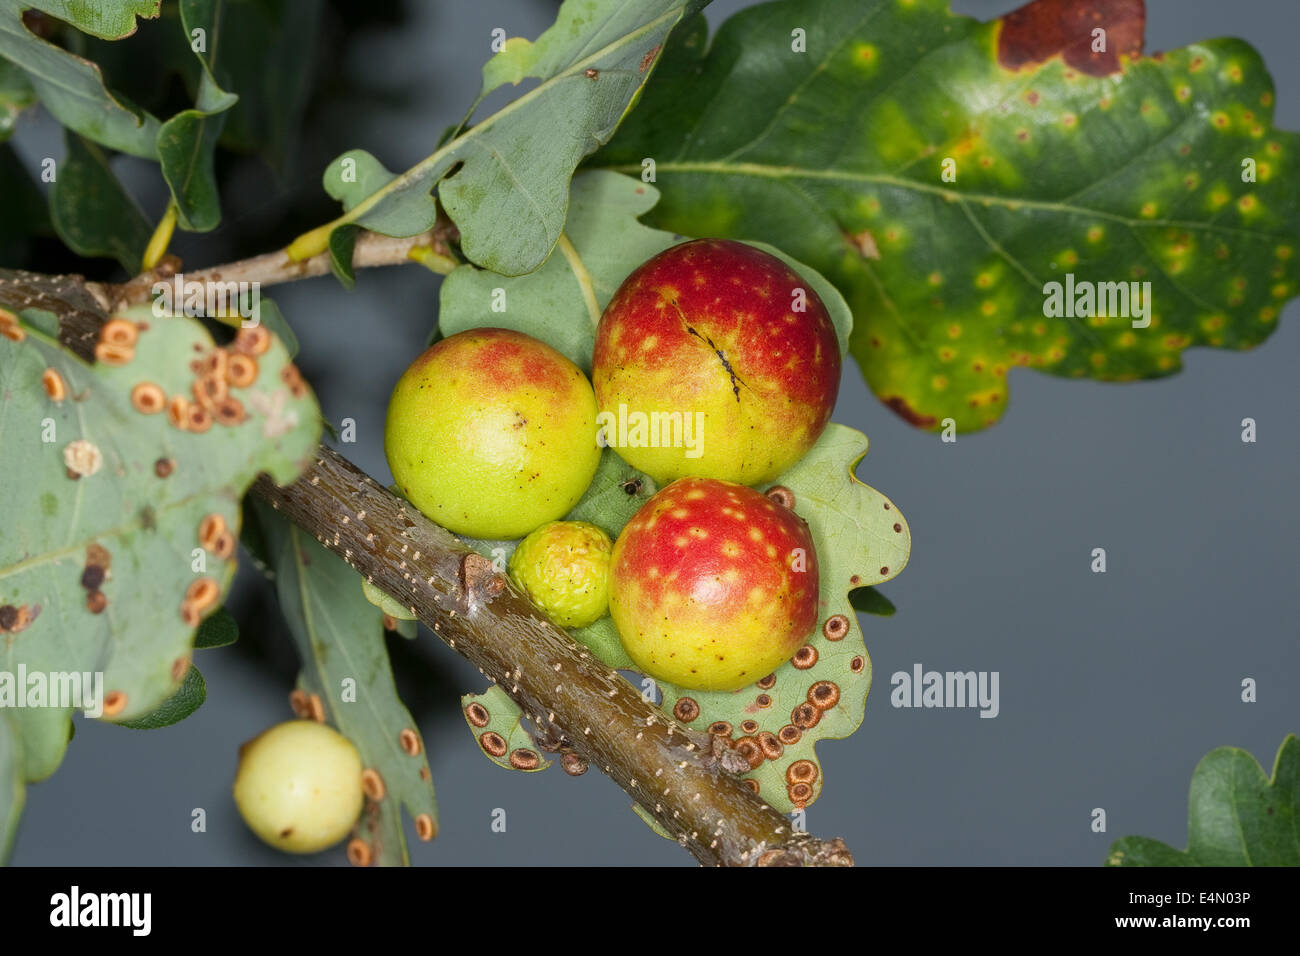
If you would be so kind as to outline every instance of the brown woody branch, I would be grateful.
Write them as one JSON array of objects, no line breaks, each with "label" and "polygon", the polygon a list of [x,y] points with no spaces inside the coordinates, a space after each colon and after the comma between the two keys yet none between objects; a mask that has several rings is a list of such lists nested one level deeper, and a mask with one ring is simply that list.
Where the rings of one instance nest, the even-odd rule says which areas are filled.
[{"label": "brown woody branch", "polygon": [[[567,770],[580,772],[584,763],[602,770],[699,861],[708,865],[852,866],[852,856],[840,838],[824,841],[792,830],[788,820],[742,785],[736,755],[716,738],[684,727],[646,701],[630,683],[549,621],[489,562],[333,451],[323,446],[299,480],[281,488],[262,475],[251,490],[339,555],[376,586],[399,599],[445,643],[476,665],[487,679],[502,686],[535,726],[538,745],[561,754]],[[0,305],[13,310],[39,306],[60,315],[63,343],[88,359],[106,308],[74,277],[50,277],[0,270]]]}]

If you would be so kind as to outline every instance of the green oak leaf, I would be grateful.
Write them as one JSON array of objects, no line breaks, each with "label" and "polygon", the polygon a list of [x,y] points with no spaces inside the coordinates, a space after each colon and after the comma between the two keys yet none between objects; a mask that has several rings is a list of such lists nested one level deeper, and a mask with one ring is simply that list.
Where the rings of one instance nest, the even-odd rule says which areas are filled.
[{"label": "green oak leaf", "polygon": [[0,60],[0,143],[7,139],[12,133],[19,114],[35,102],[35,92],[25,74],[15,65],[5,60]]},{"label": "green oak leaf", "polygon": [[320,25],[327,20],[322,0],[226,0],[221,14],[226,36],[239,38],[237,43],[226,43],[214,71],[222,88],[235,94],[239,101],[227,112],[221,140],[223,146],[262,155],[281,176],[287,176],[315,71],[313,65]]},{"label": "green oak leaf", "polygon": [[519,707],[500,686],[495,684],[481,694],[466,694],[461,697],[463,716],[484,753],[494,763],[506,769],[533,772],[547,769],[554,762],[537,749],[531,736],[523,726],[524,715]]},{"label": "green oak leaf", "polygon": [[225,607],[220,607],[200,623],[195,635],[194,645],[195,649],[213,649],[234,644],[238,639],[238,626],[236,620]]},{"label": "green oak leaf", "polygon": [[8,143],[0,143],[0,182],[5,183],[5,203],[0,206],[0,261],[22,261],[25,257],[23,250],[29,238],[35,234],[47,234],[50,229],[48,206],[44,193],[36,184],[28,170]]},{"label": "green oak leaf", "polygon": [[[1106,20],[1112,50],[1096,57],[1088,52],[1095,0],[1069,6],[1079,43],[1060,51],[1042,38],[1062,33],[1037,21],[1067,14],[1041,0],[1001,20],[984,23],[949,13],[947,0],[808,0],[769,3],[744,10],[723,23],[710,45],[702,16],[676,31],[642,102],[594,164],[636,173],[652,158],[662,200],[649,216],[653,224],[685,233],[767,240],[820,270],[842,290],[856,314],[852,351],[872,389],[886,404],[916,426],[938,430],[948,417],[964,432],[995,423],[1006,405],[1008,372],[1022,365],[1060,376],[1126,380],[1173,374],[1188,346],[1247,349],[1267,337],[1300,280],[1300,139],[1272,128],[1274,89],[1256,51],[1239,40],[1213,40],[1151,57],[1140,56],[1143,22],[1116,15]],[[1071,275],[1080,282],[1150,282],[1149,327],[1135,327],[1113,301],[1102,316],[1048,318],[1044,288]],[[792,50],[793,27],[805,31],[806,52]]]},{"label": "green oak leaf", "polygon": [[115,258],[129,274],[140,272],[142,259],[153,229],[143,212],[123,187],[111,169],[107,158],[98,146],[69,131],[65,136],[67,153],[50,193],[50,215],[53,226],[64,243],[78,254],[91,257],[104,256]]},{"label": "green oak leaf", "polygon": [[[469,264],[461,265],[444,278],[440,292],[439,331],[446,336],[488,323],[542,338],[590,375],[596,325],[602,311],[627,275],[644,261],[682,240],[679,236],[644,226],[638,219],[657,202],[658,189],[635,179],[604,171],[577,174],[571,182],[568,214],[557,252],[533,273],[517,277],[505,277]],[[495,313],[491,307],[496,289],[505,289],[506,310]]]},{"label": "green oak leaf", "polygon": [[369,603],[373,605],[385,614],[399,621],[411,621],[418,620],[418,616],[412,613],[408,608],[379,588],[372,584],[367,580],[361,577],[360,582],[363,595]]},{"label": "green oak leaf", "polygon": [[119,721],[120,725],[133,729],[151,730],[170,726],[183,720],[197,710],[206,701],[206,684],[199,670],[191,664],[184,679],[173,695],[152,712],[131,720]]},{"label": "green oak leaf", "polygon": [[[213,354],[214,341],[203,325],[188,317],[159,316],[143,305],[120,314],[136,324],[138,338],[127,364],[88,364],[53,338],[58,322],[52,313],[29,307],[17,312],[24,339],[0,338],[0,435],[5,453],[0,458],[0,483],[9,491],[0,502],[0,623],[8,631],[0,642],[0,671],[102,673],[105,693],[125,695],[114,720],[132,720],[154,711],[177,690],[190,660],[196,623],[182,616],[182,603],[192,587],[207,592],[204,608],[215,609],[234,575],[233,539],[226,559],[199,546],[199,525],[207,516],[220,516],[231,535],[238,536],[242,493],[262,471],[281,484],[294,480],[316,447],[320,411],[311,393],[294,398],[279,377],[288,360],[278,340],[258,357],[259,373],[252,385],[228,390],[242,406],[244,419],[230,426],[210,421],[205,431],[181,430],[169,423],[169,414],[137,412],[131,396],[138,384],[155,384],[165,396],[191,396],[197,373],[190,364]],[[56,769],[67,743],[71,707],[50,706],[17,710],[28,780],[41,780]],[[33,280],[24,274],[0,272],[0,307],[8,295],[23,296]],[[42,385],[48,373],[62,381],[62,400],[57,402]]]},{"label": "green oak leaf", "polygon": [[214,165],[214,155],[226,118],[225,113],[238,101],[238,96],[223,90],[214,78],[213,65],[227,45],[235,46],[242,42],[238,35],[227,35],[224,13],[227,5],[225,0],[179,0],[180,25],[188,42],[200,30],[206,51],[194,51],[201,66],[195,107],[178,113],[161,125],[158,135],[157,150],[162,172],[176,204],[180,228],[190,231],[208,231],[219,225],[221,214]]},{"label": "green oak leaf", "polygon": [[0,0],[0,57],[19,66],[27,76],[39,100],[62,125],[102,145],[143,158],[156,158],[159,120],[147,114],[140,114],[120,102],[105,88],[99,67],[33,35],[22,22],[23,11],[36,10],[70,24],[84,33],[111,41],[135,33],[137,17],[149,19],[158,16],[160,0],[117,0],[107,3],[88,3],[83,0]]},{"label": "green oak leaf", "polygon": [[1107,858],[1107,866],[1300,866],[1300,740],[1293,734],[1286,737],[1277,754],[1271,779],[1266,776],[1258,761],[1246,750],[1224,746],[1211,751],[1198,763],[1192,778],[1189,800],[1188,848],[1182,852],[1157,840],[1141,837],[1126,837],[1115,842]]},{"label": "green oak leaf", "polygon": [[[434,226],[436,214],[429,192],[437,184],[440,201],[459,229],[461,246],[467,258],[496,273],[517,275],[532,271],[545,261],[559,238],[568,205],[568,183],[578,162],[609,139],[646,80],[670,32],[682,19],[700,9],[707,0],[647,0],[634,4],[619,0],[565,0],[554,24],[535,41],[514,37],[484,66],[482,89],[474,108],[493,92],[531,77],[539,83],[502,109],[461,132],[411,169],[395,177],[360,150],[345,154],[333,162],[325,174],[326,190],[339,191],[344,159],[366,157],[355,166],[356,181],[347,184],[343,216],[323,229],[329,231],[349,223],[392,236],[414,236]],[[305,252],[315,254],[321,248],[308,241]],[[346,272],[350,267],[344,259],[336,263]]]},{"label": "green oak leaf", "polygon": [[22,756],[22,736],[16,722],[6,713],[0,710],[0,866],[6,863],[15,838],[25,801],[26,780]]},{"label": "green oak leaf", "polygon": [[872,587],[857,588],[850,593],[850,603],[856,611],[881,616],[893,616],[897,610],[894,604],[877,589]]},{"label": "green oak leaf", "polygon": [[[329,719],[357,748],[365,767],[376,771],[383,780],[386,794],[378,802],[368,799],[356,834],[369,845],[376,865],[409,865],[402,815],[403,807],[414,817],[425,813],[437,824],[437,804],[424,747],[413,718],[398,696],[384,639],[383,612],[368,601],[358,587],[356,570],[259,500],[252,505],[259,530],[266,545],[280,605],[303,662],[298,683],[301,690],[319,696]],[[402,747],[403,732],[413,733],[420,746],[413,756]]]}]

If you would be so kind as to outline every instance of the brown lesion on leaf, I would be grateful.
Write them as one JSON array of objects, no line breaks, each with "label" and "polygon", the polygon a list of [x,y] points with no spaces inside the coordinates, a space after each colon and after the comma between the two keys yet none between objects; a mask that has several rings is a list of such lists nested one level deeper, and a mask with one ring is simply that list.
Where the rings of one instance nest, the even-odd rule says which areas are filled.
[{"label": "brown lesion on leaf", "polygon": [[910,424],[922,428],[932,428],[939,422],[935,417],[921,413],[912,408],[906,400],[900,396],[891,396],[883,399],[885,405]]},{"label": "brown lesion on leaf", "polygon": [[864,229],[856,233],[844,232],[846,240],[862,258],[870,260],[877,260],[881,258],[876,241],[869,230]]},{"label": "brown lesion on leaf", "polygon": [[662,48],[662,44],[658,44],[643,55],[639,65],[638,72],[644,73],[655,60]]},{"label": "brown lesion on leaf", "polygon": [[[1141,55],[1144,43],[1145,17],[1145,0],[1035,0],[1001,18],[998,27],[998,63],[1013,72],[1026,64],[1041,64],[1059,55],[1068,66],[1092,76],[1108,76],[1122,71],[1121,57],[1135,58]],[[1093,31],[1098,28],[1105,30],[1105,51],[1094,51]]]},{"label": "brown lesion on leaf", "polygon": [[16,634],[26,629],[37,617],[41,611],[41,606],[26,604],[19,605],[3,604],[0,608],[0,633],[9,634]]}]

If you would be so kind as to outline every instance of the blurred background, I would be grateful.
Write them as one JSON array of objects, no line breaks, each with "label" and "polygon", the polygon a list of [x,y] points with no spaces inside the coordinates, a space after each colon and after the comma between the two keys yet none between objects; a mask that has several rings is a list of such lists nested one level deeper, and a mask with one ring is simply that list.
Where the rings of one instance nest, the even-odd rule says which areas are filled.
[{"label": "blurred background", "polygon": [[[836,420],[866,431],[872,443],[858,476],[892,498],[910,521],[914,553],[904,574],[881,589],[899,608],[894,618],[862,617],[876,681],[858,734],[817,747],[827,785],[806,816],[810,832],[845,838],[860,864],[1099,865],[1114,838],[1137,833],[1185,847],[1188,785],[1196,762],[1216,745],[1240,745],[1270,768],[1285,734],[1300,731],[1297,480],[1300,476],[1300,308],[1293,300],[1273,337],[1251,354],[1191,350],[1180,376],[1157,382],[1102,386],[1013,369],[1010,406],[1000,425],[948,445],[905,424],[870,395],[855,365],[846,365]],[[362,146],[395,171],[421,160],[474,99],[493,28],[534,38],[553,21],[557,4],[541,0],[340,3],[298,3],[309,16],[280,72],[302,125],[271,150],[282,163],[220,153],[224,223],[209,235],[179,234],[173,248],[191,269],[271,250],[338,213],[320,186],[320,172],[339,152]],[[81,719],[61,769],[31,788],[12,861],[15,865],[346,865],[341,848],[314,857],[290,858],[263,846],[241,823],[230,795],[238,744],[291,715],[287,701],[298,665],[269,586],[246,562],[228,605],[241,624],[238,644],[195,656],[208,684],[208,702],[189,720],[159,731],[134,731]],[[410,840],[415,864],[692,865],[682,849],[654,835],[630,810],[630,798],[600,774],[505,772],[484,759],[460,715],[459,695],[485,686],[479,673],[425,631],[416,642],[389,639],[398,685],[427,742],[440,808],[441,835],[429,845]],[[341,450],[380,481],[389,481],[381,434],[388,393],[435,323],[439,277],[412,266],[362,272],[351,294],[327,276],[270,290],[302,342],[299,363],[331,422],[355,418],[357,441]],[[1270,0],[1148,0],[1147,50],[1172,49],[1210,36],[1239,35],[1261,51],[1277,86],[1275,125],[1300,129],[1299,7]],[[1000,672],[1001,713],[990,721],[973,710],[894,709],[889,704],[890,674],[923,668]],[[51,238],[0,247],[0,263],[115,277],[111,263],[79,261]],[[46,114],[29,110],[13,141],[22,165],[35,174],[43,157],[64,154],[59,128]],[[121,156],[113,164],[155,221],[167,199],[155,166]],[[989,19],[1019,5],[1001,0],[955,0],[954,11]],[[747,2],[716,0],[706,12],[713,26]],[[180,85],[153,91],[165,104],[188,105]],[[1239,440],[1245,416],[1259,423],[1255,445]],[[1096,546],[1107,549],[1107,574],[1089,571]],[[191,811],[207,810],[207,832],[191,833]],[[1241,702],[1241,681],[1257,681],[1258,702]],[[1092,832],[1092,809],[1106,809],[1108,832]],[[148,44],[159,24],[144,24],[130,43]],[[506,832],[490,828],[497,808],[506,810]]]}]

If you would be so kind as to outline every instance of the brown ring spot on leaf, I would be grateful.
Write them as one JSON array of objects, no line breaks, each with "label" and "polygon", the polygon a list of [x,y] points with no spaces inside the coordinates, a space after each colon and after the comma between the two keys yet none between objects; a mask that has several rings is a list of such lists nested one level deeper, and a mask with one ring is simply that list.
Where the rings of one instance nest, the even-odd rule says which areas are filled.
[{"label": "brown ring spot on leaf", "polygon": [[197,627],[200,621],[201,617],[198,611],[192,604],[187,601],[182,601],[180,608],[180,613],[182,621],[187,627],[192,628]]},{"label": "brown ring spot on leaf", "polygon": [[565,773],[572,776],[579,776],[587,772],[588,768],[588,762],[573,752],[567,752],[561,755],[561,766]]},{"label": "brown ring spot on leaf", "polygon": [[197,536],[199,544],[206,550],[214,550],[217,538],[226,530],[226,522],[223,516],[214,512],[204,516],[199,523]]},{"label": "brown ring spot on leaf", "polygon": [[123,711],[127,704],[127,696],[125,692],[114,690],[105,695],[103,702],[103,714],[106,718],[115,716]]},{"label": "brown ring spot on leaf", "polygon": [[417,756],[421,754],[422,750],[422,743],[418,734],[413,729],[405,728],[399,733],[399,744],[404,752],[410,756]]},{"label": "brown ring spot on leaf", "polygon": [[68,393],[65,381],[59,372],[52,368],[47,368],[42,374],[41,382],[48,398],[56,402],[62,402]]},{"label": "brown ring spot on leaf", "polygon": [[366,768],[361,774],[361,784],[363,791],[368,798],[377,802],[384,798],[386,794],[386,787],[382,777],[374,768]]},{"label": "brown ring spot on leaf", "polygon": [[86,606],[88,611],[93,614],[98,614],[105,610],[108,604],[107,598],[101,590],[90,590],[86,596]]},{"label": "brown ring spot on leaf", "polygon": [[658,44],[644,54],[639,64],[638,72],[644,73],[654,61],[662,48],[662,44]]},{"label": "brown ring spot on leaf", "polygon": [[794,510],[796,501],[795,496],[791,490],[784,486],[777,485],[768,489],[765,493],[768,498],[774,502],[790,510]]},{"label": "brown ring spot on leaf", "polygon": [[697,719],[700,714],[700,708],[697,702],[693,698],[687,697],[682,697],[676,703],[673,709],[673,713],[676,718],[684,723],[689,723]]},{"label": "brown ring spot on leaf", "polygon": [[813,684],[808,693],[807,698],[814,706],[823,711],[833,708],[838,702],[840,698],[840,689],[834,681],[824,680]]},{"label": "brown ring spot on leaf", "polygon": [[743,734],[750,735],[755,734],[758,730],[758,722],[752,719],[746,719],[741,722],[740,727]]},{"label": "brown ring spot on leaf", "polygon": [[167,457],[161,457],[154,462],[154,470],[157,477],[162,478],[169,477],[175,470],[175,460]]},{"label": "brown ring spot on leaf", "polygon": [[755,778],[747,778],[742,781],[742,785],[746,786],[753,794],[758,794],[760,790],[760,784]]},{"label": "brown ring spot on leaf", "polygon": [[370,846],[363,840],[356,838],[349,842],[346,852],[348,860],[353,866],[366,867],[370,865],[372,858],[372,852]]},{"label": "brown ring spot on leaf", "polygon": [[758,734],[756,738],[759,746],[764,756],[770,760],[776,760],[780,758],[784,751],[784,746],[778,738],[778,737],[770,732],[765,731]]},{"label": "brown ring spot on leaf", "polygon": [[814,666],[818,659],[818,651],[811,645],[806,644],[798,649],[791,659],[791,663],[796,669],[805,670]]},{"label": "brown ring spot on leaf", "polygon": [[756,739],[752,737],[740,737],[734,744],[734,751],[746,760],[751,770],[757,769],[763,763],[764,754]]},{"label": "brown ring spot on leaf", "polygon": [[755,699],[756,706],[760,708],[766,708],[771,706],[772,698],[767,693],[757,695]]},{"label": "brown ring spot on leaf", "polygon": [[709,734],[721,737],[730,737],[734,731],[731,723],[727,721],[715,721],[709,725],[707,729]]},{"label": "brown ring spot on leaf", "polygon": [[517,748],[510,753],[508,760],[512,767],[522,770],[534,770],[540,765],[540,757],[535,750],[527,748]]},{"label": "brown ring spot on leaf", "polygon": [[207,409],[198,404],[191,403],[187,407],[187,414],[186,429],[197,434],[201,434],[209,430],[212,424],[212,416]]},{"label": "brown ring spot on leaf", "polygon": [[499,734],[493,731],[486,731],[480,736],[479,740],[482,747],[489,755],[496,757],[501,757],[506,753],[508,746],[506,740]]},{"label": "brown ring spot on leaf", "polygon": [[855,673],[859,673],[863,671],[865,667],[865,659],[861,656],[855,656],[850,663],[850,670]]},{"label": "brown ring spot on leaf", "polygon": [[279,376],[282,382],[291,387],[302,382],[301,374],[297,366],[292,363],[288,363],[282,367]]},{"label": "brown ring spot on leaf", "polygon": [[100,330],[99,337],[100,343],[130,348],[134,346],[138,337],[138,330],[135,324],[127,318],[115,317],[104,323]]},{"label": "brown ring spot on leaf", "polygon": [[437,826],[430,814],[422,813],[415,818],[415,823],[417,838],[424,842],[429,842],[437,835]]},{"label": "brown ring spot on leaf", "polygon": [[810,784],[800,782],[789,786],[787,790],[789,798],[796,808],[802,809],[813,796],[813,790]]},{"label": "brown ring spot on leaf", "polygon": [[6,324],[0,325],[0,335],[14,342],[19,343],[23,342],[26,337],[26,332],[21,326],[13,324]]},{"label": "brown ring spot on leaf", "polygon": [[792,762],[786,771],[787,782],[791,784],[804,783],[811,783],[816,780],[819,774],[817,766],[812,760],[803,759]]},{"label": "brown ring spot on leaf", "polygon": [[226,378],[231,387],[244,388],[251,386],[256,380],[258,375],[258,365],[255,359],[248,355],[236,353],[230,356],[227,363]]},{"label": "brown ring spot on leaf", "polygon": [[200,613],[215,602],[219,593],[219,586],[213,577],[199,577],[187,587],[184,600],[195,608]]},{"label": "brown ring spot on leaf", "polygon": [[756,682],[756,686],[763,690],[769,690],[776,685],[776,677],[775,673],[771,673]]},{"label": "brown ring spot on leaf", "polygon": [[169,401],[167,407],[167,417],[170,424],[177,429],[184,430],[188,429],[189,411],[189,401],[180,395],[174,395]]},{"label": "brown ring spot on leaf", "polygon": [[195,400],[201,405],[214,413],[220,403],[228,397],[228,386],[223,377],[219,377],[215,374],[208,374],[194,381],[191,388]]},{"label": "brown ring spot on leaf", "polygon": [[119,367],[127,364],[135,357],[133,348],[103,342],[99,342],[94,349],[94,356],[97,363],[109,366]]},{"label": "brown ring spot on leaf", "polygon": [[804,730],[810,729],[818,724],[821,718],[821,711],[815,706],[809,702],[805,701],[794,708],[791,715],[791,722],[794,726]]},{"label": "brown ring spot on leaf", "polygon": [[265,327],[258,325],[251,327],[241,327],[234,340],[233,347],[236,351],[251,356],[259,356],[266,352],[270,345],[271,335]]},{"label": "brown ring spot on leaf", "polygon": [[183,679],[190,666],[190,660],[186,655],[178,658],[174,661],[170,672],[173,681],[178,682]]},{"label": "brown ring spot on leaf", "polygon": [[823,633],[826,638],[831,641],[838,641],[844,638],[848,634],[850,622],[846,615],[840,614],[833,616],[826,621],[823,627]]},{"label": "brown ring spot on leaf", "polygon": [[481,704],[477,702],[471,702],[465,709],[465,714],[470,723],[475,726],[481,728],[486,726],[490,721],[490,715],[487,709]]},{"label": "brown ring spot on leaf", "polygon": [[220,348],[215,348],[197,363],[197,370],[200,378],[211,378],[222,380],[223,386],[228,366],[228,357],[226,351]]},{"label": "brown ring spot on leaf", "polygon": [[228,529],[220,534],[214,543],[214,547],[211,550],[216,557],[223,559],[229,558],[234,552],[237,541],[234,534]]},{"label": "brown ring spot on leaf", "polygon": [[786,746],[792,746],[800,741],[802,734],[801,730],[792,724],[787,724],[780,729],[777,733],[778,740]]},{"label": "brown ring spot on leaf", "polygon": [[325,712],[322,700],[319,695],[312,693],[308,699],[308,706],[310,718],[318,723],[325,723]]},{"label": "brown ring spot on leaf", "polygon": [[245,420],[245,413],[243,404],[236,398],[228,396],[218,403],[214,411],[214,416],[219,423],[225,426],[230,426],[238,424]]}]

